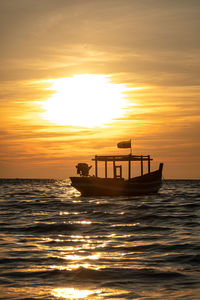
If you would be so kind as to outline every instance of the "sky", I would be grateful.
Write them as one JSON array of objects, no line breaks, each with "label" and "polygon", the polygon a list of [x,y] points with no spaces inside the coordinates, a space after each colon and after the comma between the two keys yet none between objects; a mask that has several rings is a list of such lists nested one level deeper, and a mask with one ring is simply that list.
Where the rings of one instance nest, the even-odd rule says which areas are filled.
[{"label": "sky", "polygon": [[189,179],[200,178],[200,136],[199,132],[200,120],[200,38],[199,34],[200,22],[200,0],[40,0],[0,0],[0,24],[1,36],[0,59],[0,117],[1,121],[0,136],[0,178],[67,178],[76,172],[75,165],[79,162],[90,162],[93,155],[120,154],[128,154],[127,149],[119,149],[115,146],[121,141],[132,139],[133,154],[151,155],[154,159],[152,168],[157,168],[160,161],[164,163],[164,178]]}]

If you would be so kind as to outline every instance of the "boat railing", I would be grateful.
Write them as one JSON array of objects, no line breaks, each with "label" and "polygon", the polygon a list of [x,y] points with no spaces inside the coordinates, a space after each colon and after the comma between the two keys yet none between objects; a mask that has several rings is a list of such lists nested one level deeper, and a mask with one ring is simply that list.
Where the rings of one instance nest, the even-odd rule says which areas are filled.
[{"label": "boat railing", "polygon": [[[141,177],[143,174],[143,162],[146,161],[148,162],[148,173],[150,173],[151,172],[150,163],[153,159],[149,156],[151,155],[135,155],[129,154],[131,155],[102,155],[104,156],[95,155],[95,157],[91,160],[95,161],[95,176],[98,177],[98,162],[104,162],[105,164],[105,178],[107,178],[107,164],[108,162],[112,162],[113,164],[113,177],[116,178],[122,178],[122,166],[116,166],[116,164],[114,163],[121,161],[121,162],[125,161],[128,162],[128,179],[132,178],[131,177],[131,162],[135,161],[139,161],[141,164]],[[118,169],[120,172],[120,174],[118,176],[117,171]]]}]

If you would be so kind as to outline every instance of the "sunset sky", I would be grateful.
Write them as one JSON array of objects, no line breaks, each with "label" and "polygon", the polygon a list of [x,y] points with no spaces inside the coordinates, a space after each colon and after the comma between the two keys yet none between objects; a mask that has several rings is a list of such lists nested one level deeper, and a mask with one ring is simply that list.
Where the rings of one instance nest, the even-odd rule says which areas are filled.
[{"label": "sunset sky", "polygon": [[0,0],[1,59],[0,72],[1,79],[0,100],[1,135],[0,156],[0,178],[66,178],[76,173],[75,165],[79,162],[90,162],[94,154],[129,154],[127,149],[117,149],[117,143],[124,140],[133,139],[133,154],[153,155],[154,161],[153,167],[157,167],[160,162],[164,162],[164,178],[200,178],[200,33],[200,0],[41,0]]}]

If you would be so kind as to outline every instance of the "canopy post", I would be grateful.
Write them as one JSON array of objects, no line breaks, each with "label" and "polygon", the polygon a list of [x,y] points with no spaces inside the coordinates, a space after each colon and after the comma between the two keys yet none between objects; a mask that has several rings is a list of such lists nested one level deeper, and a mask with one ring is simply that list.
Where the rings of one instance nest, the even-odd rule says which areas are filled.
[{"label": "canopy post", "polygon": [[150,166],[150,155],[148,155],[148,173],[152,172],[151,171]]},{"label": "canopy post", "polygon": [[105,160],[105,178],[107,178],[107,160]]},{"label": "canopy post", "polygon": [[143,155],[141,155],[141,176],[143,176]]},{"label": "canopy post", "polygon": [[113,177],[116,178],[116,171],[115,160],[113,160]]},{"label": "canopy post", "polygon": [[131,160],[129,158],[128,165],[128,179],[132,178],[131,177]]},{"label": "canopy post", "polygon": [[97,156],[95,156],[95,176],[98,177],[98,167],[97,160]]}]

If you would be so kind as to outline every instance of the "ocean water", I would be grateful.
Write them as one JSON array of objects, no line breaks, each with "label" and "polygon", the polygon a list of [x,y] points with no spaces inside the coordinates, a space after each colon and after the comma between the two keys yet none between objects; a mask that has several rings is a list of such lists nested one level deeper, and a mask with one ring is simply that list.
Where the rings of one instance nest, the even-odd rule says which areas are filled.
[{"label": "ocean water", "polygon": [[157,195],[131,197],[81,197],[77,191],[69,185],[69,180],[6,180],[0,179],[0,299],[103,299],[200,299],[200,181],[165,181],[160,191]]}]

